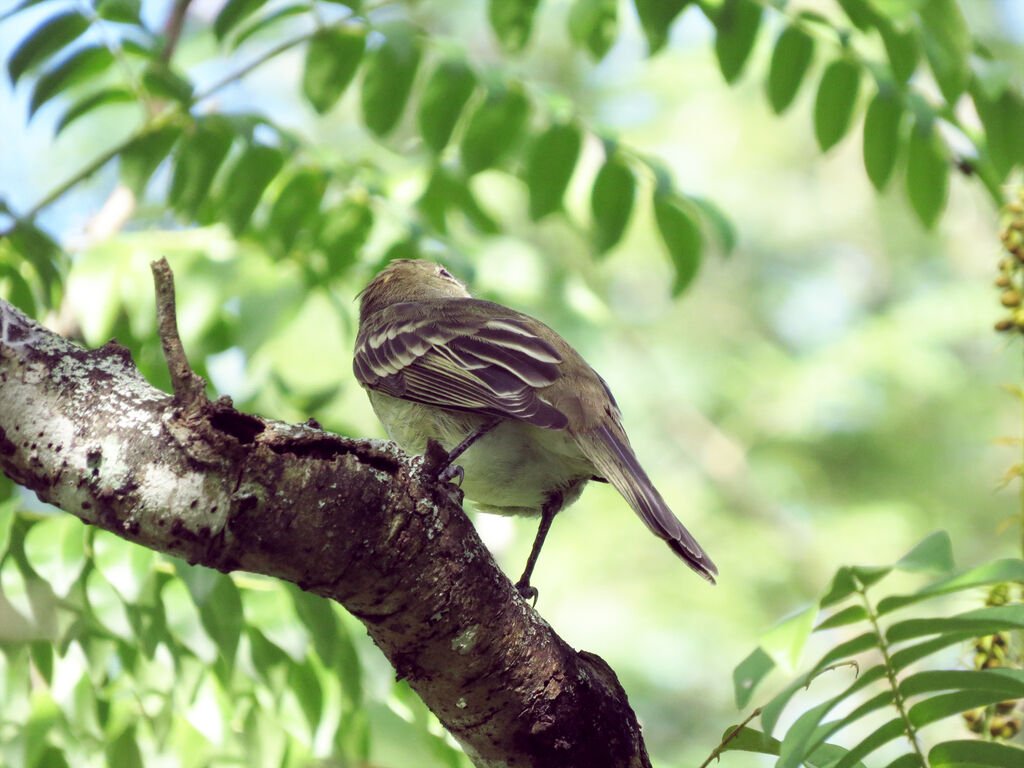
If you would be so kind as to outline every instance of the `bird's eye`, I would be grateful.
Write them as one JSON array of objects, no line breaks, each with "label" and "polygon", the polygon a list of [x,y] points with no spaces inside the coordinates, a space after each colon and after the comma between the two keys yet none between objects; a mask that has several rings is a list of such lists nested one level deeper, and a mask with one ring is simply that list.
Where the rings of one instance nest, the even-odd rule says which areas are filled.
[{"label": "bird's eye", "polygon": [[453,275],[452,275],[443,267],[439,269],[439,275],[445,278],[454,279]]}]

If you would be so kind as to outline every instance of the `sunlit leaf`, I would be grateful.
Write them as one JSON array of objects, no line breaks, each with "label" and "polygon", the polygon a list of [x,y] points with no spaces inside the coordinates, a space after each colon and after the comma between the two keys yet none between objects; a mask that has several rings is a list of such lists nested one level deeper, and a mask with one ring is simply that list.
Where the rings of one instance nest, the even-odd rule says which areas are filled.
[{"label": "sunlit leaf", "polygon": [[520,51],[526,44],[529,39],[535,13],[540,0],[488,0],[488,18],[491,26],[502,47],[507,51],[512,52]]},{"label": "sunlit leaf", "polygon": [[69,88],[95,77],[104,71],[114,63],[114,56],[106,46],[90,46],[77,51],[58,65],[42,74],[36,82],[30,102],[29,111],[30,118],[46,102]]},{"label": "sunlit leaf", "polygon": [[598,253],[603,253],[615,246],[622,237],[631,214],[636,190],[636,181],[632,170],[624,158],[618,153],[613,153],[605,160],[594,181],[591,194],[591,209],[593,221],[594,243]]},{"label": "sunlit leaf", "polygon": [[336,660],[339,643],[339,623],[329,600],[294,587],[289,587],[297,615],[308,629],[318,656],[326,666],[333,666]]},{"label": "sunlit leaf", "polygon": [[105,88],[90,94],[73,103],[64,113],[58,121],[54,132],[59,135],[62,131],[79,118],[98,108],[112,104],[121,103],[132,103],[136,102],[136,96],[126,88],[121,87]]},{"label": "sunlit leaf", "polygon": [[284,155],[279,149],[261,144],[249,144],[238,157],[228,172],[224,184],[220,210],[220,214],[236,236],[240,235],[246,228],[266,188],[284,165]]},{"label": "sunlit leaf", "polygon": [[570,36],[576,44],[585,48],[596,61],[602,59],[614,44],[618,31],[618,0],[574,0],[569,12],[568,24]]},{"label": "sunlit leaf", "polygon": [[461,163],[467,173],[471,175],[496,165],[511,152],[522,133],[529,113],[529,102],[521,87],[515,84],[507,88],[492,90],[483,102],[479,104],[470,117],[460,144]]},{"label": "sunlit leaf", "polygon": [[111,742],[104,748],[108,765],[120,768],[144,768],[145,764],[135,737],[135,730],[133,726],[128,726]]},{"label": "sunlit leaf", "polygon": [[366,45],[366,28],[361,25],[348,25],[340,28],[331,27],[318,30],[308,45],[303,73],[302,86],[303,93],[318,113],[322,114],[328,111],[338,100],[355,75]]},{"label": "sunlit leaf", "polygon": [[971,50],[971,36],[964,17],[957,0],[930,0],[919,10],[925,50],[929,64],[943,94],[949,104],[954,105],[967,85],[970,73],[968,57]]},{"label": "sunlit leaf", "polygon": [[114,22],[137,25],[141,24],[140,18],[141,0],[99,0],[96,5],[96,12],[99,17]]},{"label": "sunlit leaf", "polygon": [[185,565],[182,561],[175,561],[175,569],[187,587],[194,602],[198,609],[201,622],[209,636],[213,640],[229,667],[234,664],[234,657],[243,625],[241,597],[238,590],[230,576],[202,567]]},{"label": "sunlit leaf", "polygon": [[949,741],[938,744],[928,752],[928,763],[933,768],[1019,768],[1024,760],[1024,750],[1014,745],[972,739],[968,740]]},{"label": "sunlit leaf", "polygon": [[872,184],[880,191],[884,190],[892,175],[900,146],[900,125],[905,112],[902,104],[895,93],[883,89],[878,92],[869,104],[865,118],[863,132],[863,156],[866,172]]},{"label": "sunlit leaf", "polygon": [[822,151],[826,151],[839,142],[849,129],[856,103],[860,79],[860,68],[854,63],[845,59],[839,59],[830,63],[825,70],[819,85],[814,106],[814,125],[816,138]]},{"label": "sunlit leaf", "polygon": [[946,203],[948,192],[948,182],[950,163],[945,144],[935,129],[934,122],[917,119],[909,138],[907,166],[907,193],[915,213],[926,227],[931,227],[937,220]]},{"label": "sunlit leaf", "polygon": [[693,0],[633,0],[643,30],[648,42],[649,55],[654,55],[664,46],[668,38],[669,28],[678,15],[690,4]]},{"label": "sunlit leaf", "polygon": [[574,123],[554,123],[535,138],[526,153],[526,162],[523,175],[530,194],[529,213],[532,220],[537,220],[561,208],[562,200],[577,162],[581,146],[581,135],[579,127]]},{"label": "sunlit leaf", "polygon": [[29,561],[35,570],[47,581],[58,596],[65,596],[78,577],[85,563],[85,529],[79,520],[70,515],[62,515],[41,521],[32,527],[25,536],[24,549]]},{"label": "sunlit leaf", "polygon": [[775,663],[769,655],[762,649],[758,647],[733,670],[734,697],[737,708],[742,709],[748,704],[753,693],[758,685],[775,667]]},{"label": "sunlit leaf", "polygon": [[424,142],[435,152],[440,153],[447,145],[463,109],[476,87],[476,77],[472,70],[464,60],[457,58],[449,58],[441,61],[432,73],[423,90],[418,115],[418,127]]},{"label": "sunlit leaf", "polygon": [[264,5],[268,0],[228,0],[222,7],[215,20],[213,26],[214,35],[219,40],[223,39],[237,24]]},{"label": "sunlit leaf", "polygon": [[364,202],[350,199],[326,211],[323,217],[323,225],[319,237],[320,246],[326,255],[332,273],[338,275],[343,274],[356,260],[369,235],[374,223],[374,213]]},{"label": "sunlit leaf", "polygon": [[40,65],[56,53],[75,40],[88,28],[90,22],[78,11],[68,11],[49,18],[42,23],[17,47],[8,60],[8,71],[12,84],[16,84],[24,73]]},{"label": "sunlit leaf", "polygon": [[98,570],[91,570],[86,578],[86,593],[94,617],[102,626],[121,639],[130,642],[134,640],[134,633],[123,601],[119,595]]},{"label": "sunlit leaf", "polygon": [[774,47],[770,65],[767,86],[769,101],[773,110],[778,114],[783,113],[791,104],[805,76],[812,58],[814,46],[813,38],[797,25],[790,25],[780,34]]},{"label": "sunlit leaf", "polygon": [[148,92],[154,96],[177,102],[185,106],[190,105],[194,94],[194,89],[191,83],[165,63],[161,62],[155,62],[145,69],[142,76],[142,83]]},{"label": "sunlit leaf", "polygon": [[137,196],[141,195],[155,170],[168,156],[182,133],[182,129],[174,124],[147,131],[135,139],[119,155],[119,169],[122,180]]},{"label": "sunlit leaf", "polygon": [[865,31],[871,28],[875,25],[877,18],[877,14],[870,5],[868,0],[838,0],[838,3],[852,23],[860,30]]},{"label": "sunlit leaf", "polygon": [[282,6],[247,23],[238,30],[231,40],[231,46],[234,50],[241,46],[244,42],[275,25],[279,22],[291,17],[309,13],[310,9],[309,4],[296,3],[290,5]]},{"label": "sunlit leaf", "polygon": [[[695,209],[684,199],[673,193],[660,193],[656,191],[653,202],[656,223],[663,242],[670,256],[675,274],[671,291],[673,296],[677,296],[685,290],[693,280],[701,263],[704,246],[703,238]],[[771,654],[771,648],[764,648]]]},{"label": "sunlit leaf", "polygon": [[979,117],[984,128],[985,143],[991,160],[1000,176],[1004,178],[1015,165],[1024,165],[1024,99],[1012,89],[1006,88],[994,99],[982,85],[979,78],[971,84],[970,92]]},{"label": "sunlit leaf", "polygon": [[383,136],[393,130],[405,108],[420,59],[420,42],[414,29],[401,25],[392,25],[384,30],[386,37],[383,43],[369,55],[365,70],[361,93],[363,121],[375,135]]},{"label": "sunlit leaf", "polygon": [[267,228],[269,244],[281,254],[290,252],[300,232],[316,220],[319,209],[327,185],[326,178],[320,170],[309,168],[298,168],[277,195],[270,212]]},{"label": "sunlit leaf", "polygon": [[752,49],[760,23],[763,6],[754,0],[726,0],[715,19],[716,34],[715,51],[719,67],[727,83],[733,83],[739,78]]},{"label": "sunlit leaf", "polygon": [[174,167],[168,199],[173,209],[190,219],[194,218],[200,206],[206,199],[215,176],[225,159],[234,139],[233,134],[223,121],[209,117],[198,121],[192,132],[184,137],[175,154]]},{"label": "sunlit leaf", "polygon": [[930,571],[935,572],[950,572],[955,566],[953,558],[952,545],[949,534],[944,531],[937,531],[927,537],[913,548],[896,563],[895,567],[901,570],[912,572]]},{"label": "sunlit leaf", "polygon": [[889,59],[890,67],[897,81],[906,83],[916,70],[920,55],[920,46],[919,31],[916,25],[902,30],[895,27],[891,22],[884,18],[879,20],[878,27],[881,36]]},{"label": "sunlit leaf", "polygon": [[147,548],[124,540],[106,531],[95,531],[92,543],[94,565],[127,603],[133,604],[138,602],[143,591],[151,583],[156,557],[155,553]]}]

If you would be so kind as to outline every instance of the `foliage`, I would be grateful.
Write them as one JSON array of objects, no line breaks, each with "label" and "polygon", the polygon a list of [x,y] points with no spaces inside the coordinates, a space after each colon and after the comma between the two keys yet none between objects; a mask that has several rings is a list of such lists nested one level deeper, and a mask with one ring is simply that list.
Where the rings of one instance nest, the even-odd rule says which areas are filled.
[{"label": "foliage", "polygon": [[[906,739],[902,752],[887,764],[894,766],[944,766],[965,764],[1010,768],[1024,761],[1024,750],[1002,742],[1018,734],[1021,722],[1020,699],[1024,699],[1024,656],[1012,637],[1024,627],[1020,585],[1024,580],[1024,560],[998,560],[967,571],[952,573],[952,546],[946,533],[931,535],[890,567],[847,567],[839,569],[825,595],[816,604],[778,625],[734,671],[737,705],[745,706],[764,677],[778,664],[798,659],[812,633],[829,631],[840,640],[806,671],[759,709],[763,732],[744,727],[742,738],[728,739],[722,748],[776,755],[779,768],[802,766],[851,768],[891,741]],[[802,712],[779,741],[771,738],[787,705],[822,674],[840,674],[847,665],[855,671],[855,680],[836,695]],[[994,585],[986,607],[949,616],[941,609],[916,617],[905,617],[909,606]],[[920,732],[926,725],[970,713],[969,723],[1000,741],[954,738],[947,725],[944,738],[927,750]],[[890,594],[879,600],[868,592],[892,572],[938,572],[942,576],[909,594]],[[942,669],[941,652],[977,637],[973,668]],[[826,742],[845,727],[859,728],[863,737],[846,750]],[[880,725],[862,726],[862,721],[886,712]],[[974,709],[991,707],[988,716],[973,714]],[[926,664],[932,668],[910,671],[914,664]],[[830,714],[844,710],[848,713],[826,721]]]}]

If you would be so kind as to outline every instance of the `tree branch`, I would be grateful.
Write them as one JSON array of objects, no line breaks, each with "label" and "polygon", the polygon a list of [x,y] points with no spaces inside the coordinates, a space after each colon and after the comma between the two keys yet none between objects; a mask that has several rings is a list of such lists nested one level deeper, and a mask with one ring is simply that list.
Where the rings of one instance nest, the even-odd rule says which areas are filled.
[{"label": "tree branch", "polygon": [[520,598],[479,539],[460,506],[457,488],[432,480],[420,471],[420,461],[381,441],[344,439],[307,425],[290,425],[240,413],[225,398],[188,407],[144,381],[125,348],[112,341],[97,350],[83,350],[43,328],[0,300],[0,468],[16,482],[36,492],[39,498],[130,541],[226,572],[238,569],[275,576],[337,601],[358,618],[393,665],[480,767],[521,766],[548,768],[649,766],[639,727],[613,671],[598,656],[573,650]]}]

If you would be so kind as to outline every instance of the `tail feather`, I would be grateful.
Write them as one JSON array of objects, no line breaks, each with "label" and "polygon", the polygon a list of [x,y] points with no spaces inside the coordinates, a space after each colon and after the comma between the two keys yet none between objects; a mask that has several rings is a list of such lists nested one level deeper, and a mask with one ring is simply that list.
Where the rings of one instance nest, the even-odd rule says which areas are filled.
[{"label": "tail feather", "polygon": [[626,500],[653,533],[666,541],[671,549],[704,579],[714,584],[718,570],[705,551],[676,517],[641,467],[624,434],[620,436],[609,425],[601,425],[587,435],[576,436],[581,448],[606,480],[612,484]]}]

